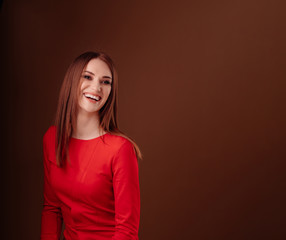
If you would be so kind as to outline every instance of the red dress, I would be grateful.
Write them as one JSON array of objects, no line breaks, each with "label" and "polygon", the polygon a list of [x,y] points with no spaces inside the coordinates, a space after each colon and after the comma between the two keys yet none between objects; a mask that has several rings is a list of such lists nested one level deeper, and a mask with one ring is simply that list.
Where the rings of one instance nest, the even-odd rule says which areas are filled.
[{"label": "red dress", "polygon": [[56,126],[51,126],[44,135],[43,140],[44,168],[44,199],[41,222],[41,240],[50,240],[59,239],[63,220],[65,225],[64,236],[66,240],[138,240],[138,235],[140,212],[140,199],[138,169],[138,165],[136,155],[132,143],[124,137],[116,136],[109,133],[97,138],[86,140],[71,138],[69,146],[71,165],[67,162],[64,168],[57,168],[55,154],[55,140]]}]

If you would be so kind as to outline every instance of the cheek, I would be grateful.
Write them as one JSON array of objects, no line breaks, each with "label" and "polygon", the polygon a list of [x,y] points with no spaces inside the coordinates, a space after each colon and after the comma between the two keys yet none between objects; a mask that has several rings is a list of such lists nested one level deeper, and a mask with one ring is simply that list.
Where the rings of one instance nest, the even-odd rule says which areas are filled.
[{"label": "cheek", "polygon": [[105,97],[106,95],[106,98],[107,100],[110,95],[111,93],[111,88],[109,89],[107,89],[106,92]]},{"label": "cheek", "polygon": [[84,84],[81,84],[80,89],[81,92],[84,88]]},{"label": "cheek", "polygon": [[79,89],[82,91],[85,87],[86,89],[87,82],[85,80],[81,80],[83,81],[79,83],[80,88],[79,86]]}]

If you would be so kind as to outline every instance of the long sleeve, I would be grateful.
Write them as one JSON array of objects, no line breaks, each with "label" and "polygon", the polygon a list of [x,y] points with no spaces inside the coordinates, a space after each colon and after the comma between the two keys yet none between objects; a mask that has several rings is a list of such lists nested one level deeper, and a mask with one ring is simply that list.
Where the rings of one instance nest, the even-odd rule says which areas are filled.
[{"label": "long sleeve", "polygon": [[140,192],[139,187],[138,164],[136,155],[131,142],[127,141],[122,145],[114,158],[112,165],[113,171],[113,184],[115,203],[115,220],[116,224],[115,228],[116,230],[112,240],[138,240],[138,234],[140,214]]},{"label": "long sleeve", "polygon": [[56,196],[50,184],[50,180],[49,167],[50,162],[48,161],[47,140],[48,135],[46,133],[43,139],[43,155],[44,163],[43,161],[44,169],[44,199],[41,220],[41,235],[40,240],[59,240],[60,238],[62,226],[62,215],[59,201]]}]

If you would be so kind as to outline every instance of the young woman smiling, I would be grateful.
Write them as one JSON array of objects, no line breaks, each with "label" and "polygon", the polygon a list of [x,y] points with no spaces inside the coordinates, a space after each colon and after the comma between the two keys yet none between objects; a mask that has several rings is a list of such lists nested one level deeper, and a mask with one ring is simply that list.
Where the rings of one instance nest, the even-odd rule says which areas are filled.
[{"label": "young woman smiling", "polygon": [[60,239],[63,221],[65,226],[63,234],[66,240],[138,240],[138,235],[140,212],[140,197],[138,167],[137,159],[141,159],[142,155],[136,143],[119,130],[117,122],[117,103],[118,81],[113,62],[109,56],[101,52],[86,52],[75,59],[68,69],[61,88],[54,125],[50,126],[43,137],[44,173],[44,198],[41,222],[41,240]]}]

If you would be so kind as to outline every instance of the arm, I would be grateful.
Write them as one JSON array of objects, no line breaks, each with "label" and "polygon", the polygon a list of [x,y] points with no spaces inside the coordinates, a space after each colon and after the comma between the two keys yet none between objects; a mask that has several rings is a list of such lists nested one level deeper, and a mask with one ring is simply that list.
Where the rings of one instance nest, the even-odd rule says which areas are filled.
[{"label": "arm", "polygon": [[49,165],[49,163],[47,153],[46,139],[45,138],[47,135],[43,137],[43,147],[44,163],[43,161],[44,169],[44,200],[41,219],[41,235],[40,239],[43,240],[59,240],[60,238],[62,226],[62,217],[59,200],[57,198],[50,184]]},{"label": "arm", "polygon": [[115,214],[116,230],[112,240],[138,240],[138,234],[140,214],[140,195],[139,186],[138,165],[136,155],[132,143],[128,141],[123,144],[116,155],[113,162],[113,184],[115,203]]}]

